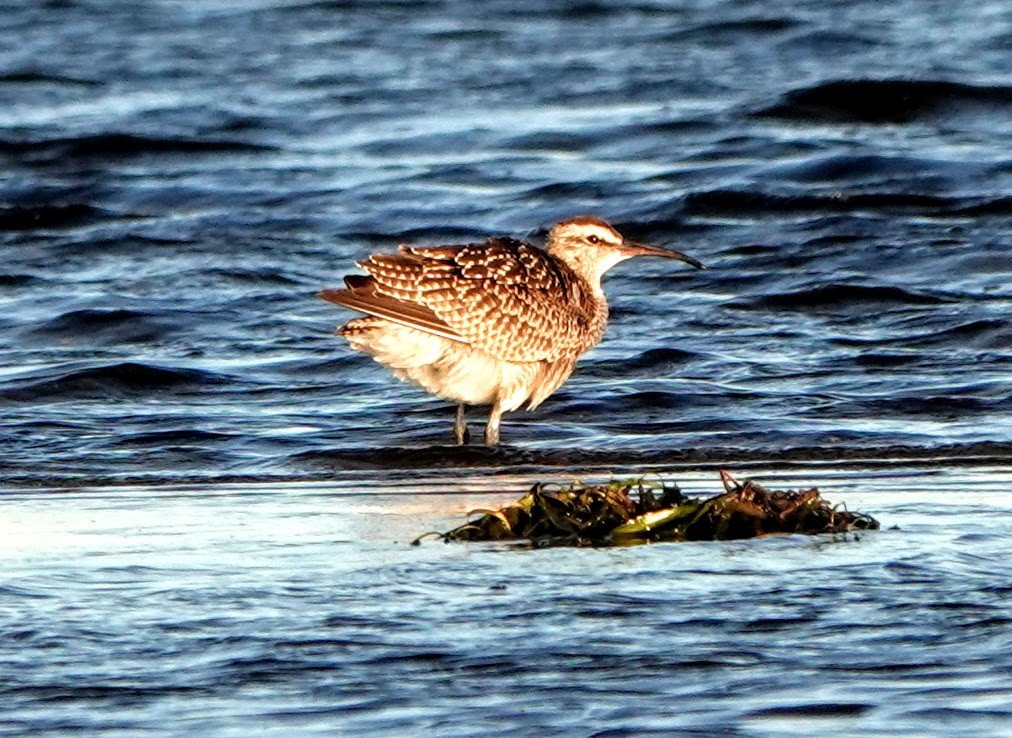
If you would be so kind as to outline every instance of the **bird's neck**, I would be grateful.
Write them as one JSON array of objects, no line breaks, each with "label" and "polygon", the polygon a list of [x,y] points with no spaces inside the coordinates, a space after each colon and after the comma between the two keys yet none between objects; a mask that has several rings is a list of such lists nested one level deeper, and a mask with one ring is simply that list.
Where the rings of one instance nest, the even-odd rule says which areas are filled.
[{"label": "bird's neck", "polygon": [[582,350],[587,350],[598,343],[602,336],[608,319],[608,307],[601,283],[601,278],[605,270],[601,270],[579,258],[565,258],[564,254],[554,253],[549,249],[550,253],[565,275],[563,281],[567,286],[569,305],[582,315],[584,330],[583,337],[585,341]]},{"label": "bird's neck", "polygon": [[602,286],[602,279],[604,274],[615,265],[626,258],[617,252],[613,254],[607,253],[602,256],[592,256],[584,252],[555,247],[549,243],[548,252],[566,266],[589,287],[590,291],[595,298],[604,299],[604,292]]}]

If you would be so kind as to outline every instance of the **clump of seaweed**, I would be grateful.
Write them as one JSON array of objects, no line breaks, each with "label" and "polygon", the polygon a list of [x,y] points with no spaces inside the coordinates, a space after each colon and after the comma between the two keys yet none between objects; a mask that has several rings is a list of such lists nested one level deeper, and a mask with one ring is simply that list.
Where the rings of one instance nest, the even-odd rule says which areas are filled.
[{"label": "clump of seaweed", "polygon": [[623,545],[656,541],[732,540],[782,533],[819,534],[878,529],[880,524],[869,516],[840,509],[824,500],[817,489],[773,491],[748,478],[740,482],[728,472],[720,471],[724,492],[709,498],[687,498],[674,483],[641,479],[612,481],[604,485],[585,485],[579,482],[567,486],[536,484],[519,501],[495,510],[475,510],[481,516],[445,533],[432,533],[447,542],[525,540],[537,545],[563,545],[586,546]]}]

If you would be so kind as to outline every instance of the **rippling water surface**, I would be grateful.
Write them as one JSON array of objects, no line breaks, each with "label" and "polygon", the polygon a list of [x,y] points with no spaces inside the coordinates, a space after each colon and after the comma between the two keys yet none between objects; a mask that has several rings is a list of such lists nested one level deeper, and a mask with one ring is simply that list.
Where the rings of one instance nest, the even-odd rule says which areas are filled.
[{"label": "rippling water surface", "polygon": [[614,318],[603,344],[583,361],[575,377],[535,415],[507,418],[505,441],[527,449],[639,449],[917,446],[1011,440],[1012,260],[1007,238],[1012,212],[1012,65],[1004,3],[955,9],[921,2],[832,4],[608,2],[591,4],[378,2],[237,2],[34,3],[9,6],[0,51],[0,236],[3,240],[0,402],[7,472],[27,481],[134,475],[309,473],[307,460],[382,446],[429,446],[449,439],[450,409],[406,385],[393,386],[383,369],[347,351],[330,331],[349,315],[313,298],[369,251],[399,243],[465,242],[501,232],[537,238],[555,219],[586,211],[606,216],[636,237],[676,246],[709,264],[705,274],[647,261],[625,264],[608,279]]},{"label": "rippling water surface", "polygon": [[[647,735],[1007,735],[1012,715],[1012,582],[1008,542],[1012,533],[1012,470],[986,469],[953,473],[920,468],[855,474],[809,468],[803,471],[765,470],[762,478],[783,485],[818,483],[828,497],[877,514],[883,531],[837,538],[790,536],[726,543],[659,544],[621,549],[518,549],[508,545],[407,545],[420,531],[457,525],[468,508],[485,507],[518,495],[526,479],[463,477],[450,484],[434,475],[368,485],[353,476],[309,485],[98,489],[5,495],[1,542],[0,731],[11,735],[335,735]],[[688,492],[713,491],[715,474],[686,474],[679,478]]]},{"label": "rippling water surface", "polygon": [[[5,578],[0,579],[0,731],[12,734],[249,734],[254,725],[281,734],[383,733],[617,735],[681,729],[707,734],[999,734],[1009,723],[1008,469],[1012,463],[1012,54],[1007,3],[857,2],[447,2],[0,0],[0,474]],[[603,343],[584,358],[572,380],[535,413],[506,416],[503,449],[446,449],[453,411],[349,352],[331,332],[348,314],[313,298],[371,250],[510,235],[539,239],[554,220],[587,211],[608,218],[631,236],[684,250],[709,265],[704,273],[646,260],[624,264],[607,278],[613,317]],[[470,475],[436,486],[444,466],[489,467],[500,494],[541,479],[633,468],[708,470],[720,464],[807,464],[820,460],[850,471],[834,477],[838,498],[901,527],[847,541],[789,539],[607,551],[543,551],[402,545],[428,527],[449,526],[489,483]]]}]

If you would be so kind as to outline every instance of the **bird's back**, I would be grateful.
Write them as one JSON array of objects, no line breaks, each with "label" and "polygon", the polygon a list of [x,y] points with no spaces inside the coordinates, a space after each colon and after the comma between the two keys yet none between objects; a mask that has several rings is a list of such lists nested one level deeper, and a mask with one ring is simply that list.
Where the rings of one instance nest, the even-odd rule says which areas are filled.
[{"label": "bird's back", "polygon": [[524,242],[508,238],[493,238],[485,243],[421,248],[402,246],[397,254],[374,254],[359,264],[370,277],[347,278],[348,290],[325,290],[320,296],[342,305],[470,345],[504,361],[529,362],[574,359],[599,341],[607,316],[607,305],[567,266],[543,250]]}]

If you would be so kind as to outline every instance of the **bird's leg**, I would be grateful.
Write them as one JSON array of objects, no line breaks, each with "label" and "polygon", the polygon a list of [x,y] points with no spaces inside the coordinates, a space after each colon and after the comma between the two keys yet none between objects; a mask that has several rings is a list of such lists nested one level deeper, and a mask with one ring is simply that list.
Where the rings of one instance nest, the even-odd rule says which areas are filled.
[{"label": "bird's leg", "polygon": [[503,412],[499,403],[497,401],[492,407],[490,411],[488,422],[486,426],[484,437],[486,445],[493,446],[499,444],[500,432],[499,434],[501,417]]},{"label": "bird's leg", "polygon": [[454,430],[454,439],[457,445],[464,445],[469,442],[470,434],[467,426],[465,413],[466,409],[466,405],[462,403],[458,403],[456,411]]}]

